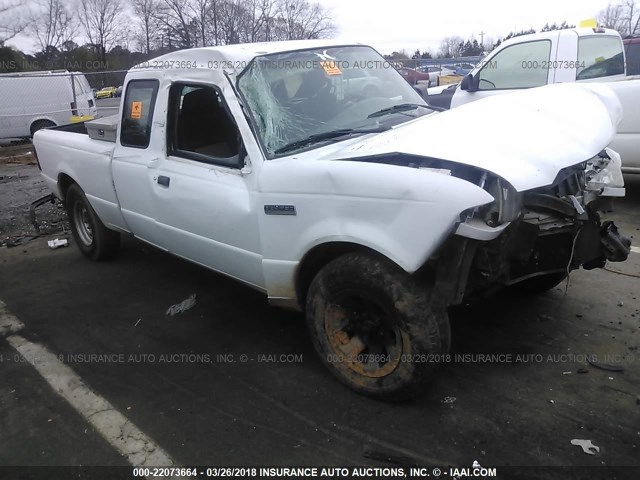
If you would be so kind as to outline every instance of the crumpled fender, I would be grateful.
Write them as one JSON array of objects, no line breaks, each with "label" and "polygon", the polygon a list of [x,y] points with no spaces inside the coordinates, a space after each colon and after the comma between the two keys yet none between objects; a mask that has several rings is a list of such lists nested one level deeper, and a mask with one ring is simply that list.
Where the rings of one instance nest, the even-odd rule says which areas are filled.
[{"label": "crumpled fender", "polygon": [[[296,262],[315,246],[328,242],[351,242],[366,246],[388,257],[408,272],[416,271],[454,229],[463,211],[493,201],[493,197],[483,189],[467,181],[437,172],[384,164],[344,161],[304,161],[292,159],[266,161],[260,173],[258,206],[262,246],[264,258]],[[287,205],[295,207],[295,215],[267,215],[262,211],[264,205]]]}]

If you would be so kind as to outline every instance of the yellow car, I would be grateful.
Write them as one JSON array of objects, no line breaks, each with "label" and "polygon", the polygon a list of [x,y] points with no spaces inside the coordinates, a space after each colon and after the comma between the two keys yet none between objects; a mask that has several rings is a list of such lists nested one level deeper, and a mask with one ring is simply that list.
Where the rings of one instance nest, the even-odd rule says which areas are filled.
[{"label": "yellow car", "polygon": [[115,96],[116,88],[117,87],[105,87],[95,93],[95,98],[98,99],[111,98]]}]

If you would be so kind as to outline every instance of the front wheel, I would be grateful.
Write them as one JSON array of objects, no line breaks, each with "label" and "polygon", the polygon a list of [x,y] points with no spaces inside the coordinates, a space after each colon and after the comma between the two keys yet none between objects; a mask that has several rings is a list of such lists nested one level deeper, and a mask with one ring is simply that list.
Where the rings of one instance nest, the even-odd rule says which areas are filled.
[{"label": "front wheel", "polygon": [[314,345],[323,362],[340,381],[359,393],[384,399],[397,400],[415,396],[429,379],[442,355],[448,352],[450,344],[450,331],[446,309],[430,305],[428,287],[420,284],[400,268],[372,255],[361,253],[353,253],[337,258],[325,266],[314,279],[308,291],[306,306],[306,318]]},{"label": "front wheel", "polygon": [[76,243],[82,252],[89,258],[96,261],[109,259],[113,257],[119,248],[120,242],[120,234],[105,227],[91,206],[82,190],[77,184],[73,184],[68,189],[66,195],[66,207],[72,232]]}]

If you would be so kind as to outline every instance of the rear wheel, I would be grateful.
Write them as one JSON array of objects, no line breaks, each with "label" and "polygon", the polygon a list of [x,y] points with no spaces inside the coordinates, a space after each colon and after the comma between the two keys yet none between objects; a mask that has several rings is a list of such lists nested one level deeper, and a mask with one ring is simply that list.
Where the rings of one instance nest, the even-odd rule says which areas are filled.
[{"label": "rear wheel", "polygon": [[96,261],[109,259],[113,257],[119,248],[120,242],[120,234],[105,227],[91,206],[82,190],[77,184],[73,184],[68,189],[66,195],[66,207],[73,235],[76,242],[81,251],[89,258]]},{"label": "rear wheel", "polygon": [[367,254],[355,253],[342,256],[326,265],[313,280],[307,296],[306,317],[314,345],[323,362],[340,381],[357,392],[384,399],[396,400],[415,396],[429,379],[442,355],[448,352],[450,341],[450,332],[446,309],[431,307],[428,287],[420,285],[408,274],[385,260]]}]

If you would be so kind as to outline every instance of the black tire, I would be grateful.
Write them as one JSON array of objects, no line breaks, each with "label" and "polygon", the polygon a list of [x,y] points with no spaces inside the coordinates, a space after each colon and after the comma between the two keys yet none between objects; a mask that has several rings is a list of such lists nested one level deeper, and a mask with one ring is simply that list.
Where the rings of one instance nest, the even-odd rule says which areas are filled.
[{"label": "black tire", "polygon": [[66,193],[66,208],[72,232],[76,243],[84,255],[94,261],[107,260],[112,258],[117,253],[120,243],[120,234],[105,227],[91,206],[81,188],[76,184],[72,184],[68,189]]},{"label": "black tire", "polygon": [[440,361],[439,356],[447,353],[450,347],[450,328],[446,310],[441,307],[431,307],[429,287],[418,283],[407,273],[383,259],[364,253],[351,253],[338,258],[326,265],[313,280],[308,292],[306,304],[306,319],[314,346],[323,362],[342,383],[359,393],[387,400],[401,400],[415,396],[420,393]]},{"label": "black tire", "polygon": [[540,294],[550,290],[561,284],[561,283],[565,281],[568,275],[566,272],[557,272],[533,277],[513,285],[507,288],[507,291],[516,295],[523,295]]},{"label": "black tire", "polygon": [[30,128],[31,136],[32,136],[39,130],[45,128],[53,127],[56,126],[54,122],[47,120],[37,120],[32,124]]}]

